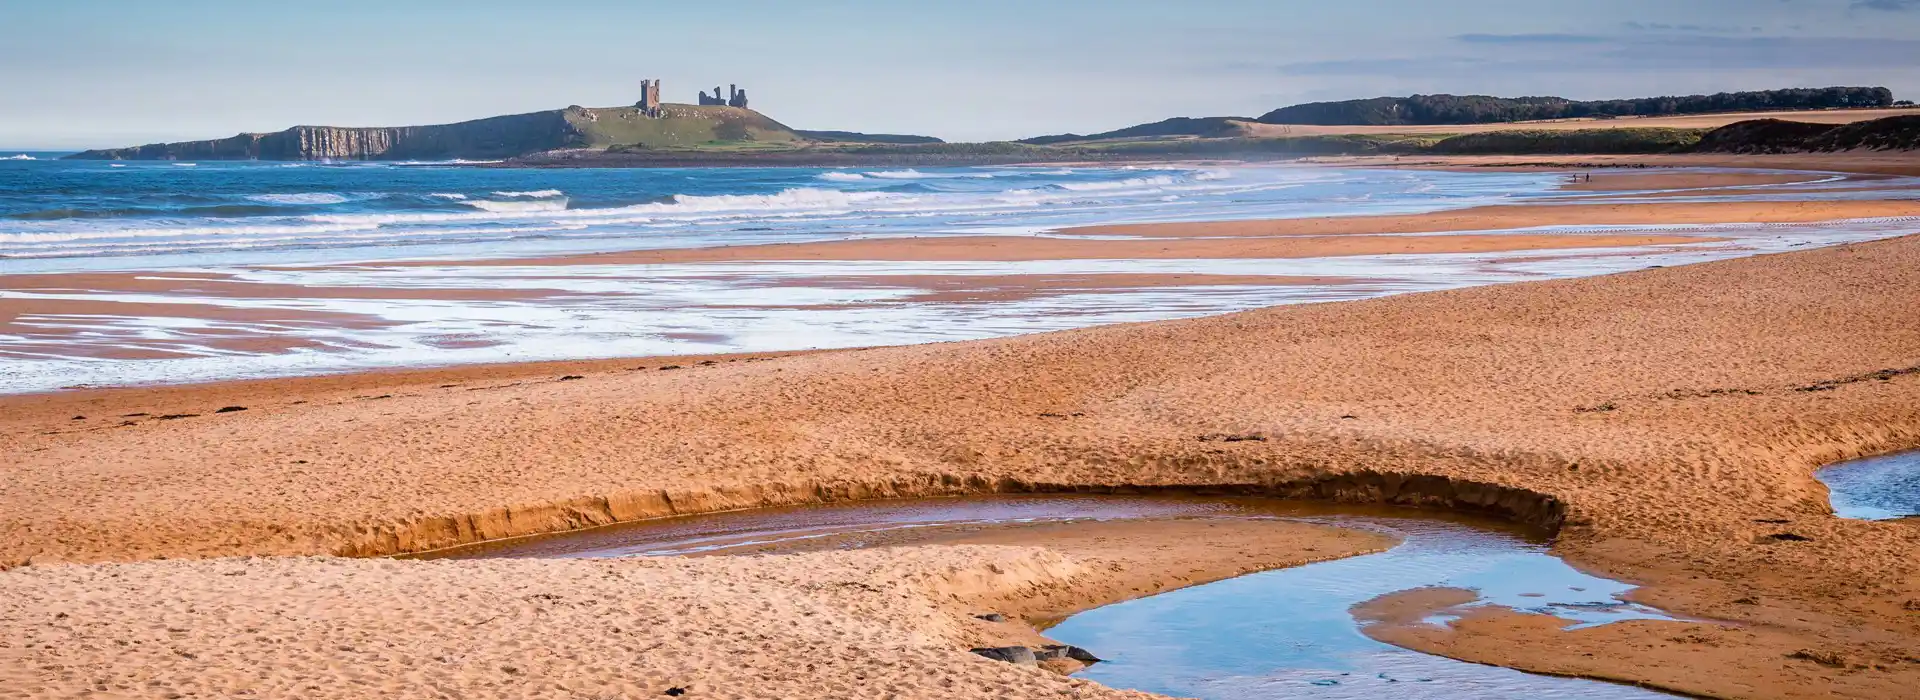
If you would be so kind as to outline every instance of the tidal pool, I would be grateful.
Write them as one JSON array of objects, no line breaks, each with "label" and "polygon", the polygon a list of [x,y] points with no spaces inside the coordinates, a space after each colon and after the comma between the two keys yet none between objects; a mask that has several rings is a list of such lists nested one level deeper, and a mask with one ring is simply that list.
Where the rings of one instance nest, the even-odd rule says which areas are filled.
[{"label": "tidal pool", "polygon": [[1481,597],[1470,606],[1495,605],[1559,616],[1579,626],[1633,619],[1672,619],[1657,610],[1620,599],[1633,586],[1579,572],[1549,553],[1546,536],[1499,521],[1440,512],[1237,497],[1091,496],[979,497],[868,502],[730,512],[624,524],[576,532],[477,545],[425,555],[429,558],[659,556],[911,544],[916,532],[1021,523],[1180,518],[1276,518],[1381,531],[1400,537],[1403,543],[1386,552],[1247,575],[1096,608],[1067,618],[1046,630],[1048,637],[1088,649],[1105,660],[1077,674],[1111,686],[1208,699],[1291,697],[1330,698],[1629,698],[1670,697],[1650,690],[1590,680],[1553,677],[1447,659],[1378,642],[1364,635],[1350,608],[1378,596],[1415,588],[1442,586],[1476,590]]},{"label": "tidal pool", "polygon": [[1872,520],[1886,520],[1920,516],[1920,449],[1842,462],[1819,470],[1815,476],[1829,488],[1831,507],[1839,517]]}]

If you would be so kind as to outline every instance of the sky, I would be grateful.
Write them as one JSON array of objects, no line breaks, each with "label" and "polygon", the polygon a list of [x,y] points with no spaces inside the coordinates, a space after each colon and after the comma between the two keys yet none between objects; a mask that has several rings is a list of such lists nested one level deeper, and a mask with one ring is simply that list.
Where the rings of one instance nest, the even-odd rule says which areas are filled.
[{"label": "sky", "polygon": [[1920,94],[1920,0],[1120,0],[763,0],[681,1],[314,0],[280,3],[228,0],[0,0],[0,147],[59,150],[215,138],[300,125],[379,126],[438,123],[562,107],[632,104],[643,78],[662,78],[667,102],[694,102],[697,90],[735,83],[749,90],[754,108],[796,128],[927,134],[953,140],[1005,139],[1064,132],[1091,133],[1176,116],[1251,116],[1299,102],[1421,93],[1549,95],[1588,99],[1835,85],[1885,85],[1908,100]]}]

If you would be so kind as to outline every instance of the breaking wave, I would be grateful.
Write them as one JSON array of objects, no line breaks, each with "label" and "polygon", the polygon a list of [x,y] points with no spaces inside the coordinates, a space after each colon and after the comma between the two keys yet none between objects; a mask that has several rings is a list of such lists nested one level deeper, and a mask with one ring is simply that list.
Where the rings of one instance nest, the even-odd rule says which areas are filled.
[{"label": "breaking wave", "polygon": [[404,175],[346,174],[355,168],[293,171],[241,164],[217,167],[189,193],[164,180],[114,184],[132,193],[68,201],[49,194],[38,209],[0,203],[0,257],[117,255],[281,247],[396,246],[560,237],[611,238],[657,236],[694,241],[723,238],[735,231],[777,231],[752,237],[906,231],[964,231],[973,226],[1017,226],[1028,219],[1049,226],[1072,220],[1118,216],[1149,217],[1176,193],[1187,200],[1273,190],[1286,184],[1247,174],[1228,184],[1202,182],[1229,177],[1229,172],[1170,168],[827,169],[793,172],[779,169],[650,174],[627,181],[474,170],[420,171]]},{"label": "breaking wave", "polygon": [[909,168],[901,170],[856,172],[840,171],[830,171],[816,175],[818,179],[836,182],[857,182],[871,179],[888,180],[958,179],[990,179],[1000,175],[995,173],[973,173],[935,172],[931,173]]},{"label": "breaking wave", "polygon": [[0,157],[0,160],[21,161],[31,161],[38,160],[36,157],[25,154],[19,154],[10,156]]},{"label": "breaking wave", "polygon": [[343,203],[349,201],[347,196],[330,193],[290,193],[286,194],[268,194],[250,195],[245,198],[252,201],[272,204],[295,205],[318,205]]},{"label": "breaking wave", "polygon": [[532,213],[565,211],[568,206],[568,199],[562,198],[520,201],[465,200],[461,202],[486,212],[499,213]]}]

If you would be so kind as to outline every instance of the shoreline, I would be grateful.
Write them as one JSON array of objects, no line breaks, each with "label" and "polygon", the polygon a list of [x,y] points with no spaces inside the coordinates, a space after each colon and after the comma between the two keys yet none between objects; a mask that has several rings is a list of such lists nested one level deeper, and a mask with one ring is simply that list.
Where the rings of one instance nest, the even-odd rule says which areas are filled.
[{"label": "shoreline", "polygon": [[[434,366],[413,358],[400,367],[325,359],[371,342],[419,343],[403,352],[420,359],[448,349],[474,358],[515,355],[517,337],[470,324],[423,335],[407,327],[419,314],[380,315],[370,303],[387,301],[480,314],[489,306],[541,311],[631,305],[672,288],[632,286],[664,272],[652,266],[682,266],[673,277],[735,294],[711,307],[685,306],[677,310],[795,319],[906,309],[953,309],[948,314],[1026,303],[1042,314],[1050,300],[1157,292],[1232,300],[1237,293],[1295,302],[1367,296],[1391,289],[1419,289],[1431,280],[1397,276],[1390,264],[1370,268],[1358,261],[1481,256],[1489,260],[1459,274],[1525,279],[1526,259],[1559,266],[1703,246],[1744,247],[1742,226],[1809,226],[1831,221],[1899,219],[1920,216],[1920,200],[1865,199],[1734,202],[1636,202],[1584,201],[1495,205],[1424,213],[1087,226],[1034,235],[951,235],[863,238],[528,257],[410,260],[300,267],[244,266],[221,270],[36,273],[0,276],[0,289],[24,295],[0,300],[0,332],[17,338],[0,353],[17,358],[56,361],[197,362],[212,354],[240,353],[264,359],[252,376],[278,377],[467,366],[460,359]],[[1596,194],[1653,185],[1719,187],[1762,181],[1790,187],[1805,176],[1792,174],[1683,172],[1606,176],[1591,183]],[[701,352],[782,345],[734,342],[725,327],[673,329],[669,323],[658,341],[636,351],[599,353],[611,358],[705,357]],[[457,279],[462,268],[528,267],[518,284],[482,289]],[[397,283],[352,284],[328,273],[393,277]],[[109,373],[89,373],[68,388],[114,382]],[[793,267],[762,279],[749,266],[764,263]],[[1306,260],[1304,267],[1269,269],[1260,260]],[[781,302],[775,291],[790,288],[803,292],[800,301]],[[328,280],[323,287],[298,283],[310,271]],[[921,269],[871,268],[882,263],[919,263]],[[122,386],[156,386],[153,379],[134,377]],[[186,381],[221,380],[202,369]],[[653,349],[685,343],[692,354]],[[299,366],[297,352],[316,358],[313,366]],[[140,332],[155,326],[176,329],[156,336]],[[1595,262],[1604,270],[1626,264]]]},{"label": "shoreline", "polygon": [[[1914,362],[1920,297],[1920,238],[1913,237],[1591,278],[1517,284],[973,342],[801,355],[694,371],[603,374],[474,392],[373,396],[148,422],[82,438],[9,430],[4,538],[13,581],[105,571],[289,570],[298,559],[46,567],[48,561],[275,554],[378,553],[571,527],[663,505],[684,512],[749,506],[801,494],[839,498],[1103,484],[1188,485],[1324,483],[1381,469],[1350,492],[1425,497],[1406,483],[1444,484],[1457,504],[1515,505],[1525,492],[1547,496],[1567,509],[1556,551],[1579,565],[1645,586],[1636,597],[1670,611],[1768,627],[1768,637],[1715,636],[1698,643],[1747,665],[1780,665],[1779,643],[1865,661],[1865,671],[1789,661],[1791,673],[1872,693],[1920,681],[1920,669],[1895,658],[1917,647],[1904,602],[1917,599],[1910,526],[1832,519],[1810,473],[1831,460],[1920,445],[1920,384],[1907,374],[1851,380]],[[1579,634],[1594,676],[1618,677],[1637,659],[1623,650],[1678,627],[1641,623]],[[1533,633],[1528,625],[1462,625],[1452,633],[1499,649]],[[1536,645],[1527,665],[1573,664],[1559,643]],[[1884,583],[1874,590],[1834,591],[1825,582],[1863,577]],[[205,387],[146,390],[187,399]]]}]

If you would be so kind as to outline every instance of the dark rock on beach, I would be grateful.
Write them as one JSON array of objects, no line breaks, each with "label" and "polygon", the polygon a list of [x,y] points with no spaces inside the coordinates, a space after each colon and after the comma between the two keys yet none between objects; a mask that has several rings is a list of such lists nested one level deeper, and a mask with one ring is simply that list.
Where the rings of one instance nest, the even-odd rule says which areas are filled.
[{"label": "dark rock on beach", "polygon": [[992,647],[974,648],[970,652],[991,659],[1022,665],[1034,666],[1038,664],[1038,658],[1032,649],[1024,646],[1009,646],[1005,647]]}]

